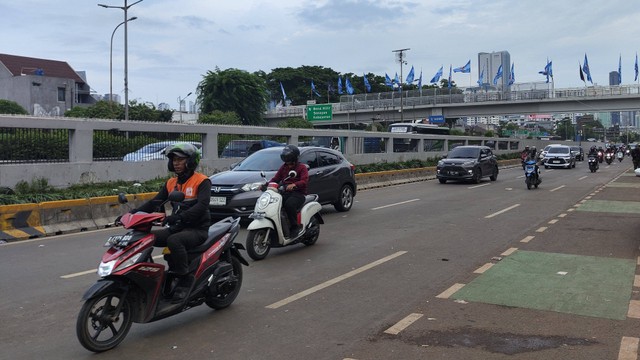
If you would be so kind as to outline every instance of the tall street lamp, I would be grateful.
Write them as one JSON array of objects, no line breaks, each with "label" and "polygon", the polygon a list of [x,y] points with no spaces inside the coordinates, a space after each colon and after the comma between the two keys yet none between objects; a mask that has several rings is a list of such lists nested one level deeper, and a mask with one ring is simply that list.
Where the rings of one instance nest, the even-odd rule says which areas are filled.
[{"label": "tall street lamp", "polygon": [[[122,22],[116,26],[113,31],[111,36],[110,47],[110,91],[109,95],[110,107],[112,107],[113,100],[112,96],[113,92],[112,87],[112,62],[113,38],[116,31],[121,25],[125,24],[125,22]],[[135,20],[138,17],[130,17],[126,22]]]},{"label": "tall street lamp", "polygon": [[403,77],[403,65],[407,63],[404,59],[404,52],[411,49],[407,48],[406,48],[404,49],[394,50],[391,52],[395,52],[397,60],[400,64],[400,82],[399,86],[400,92],[400,106],[401,122],[403,122],[403,93],[402,89]]},{"label": "tall street lamp", "polygon": [[182,122],[182,115],[183,113],[182,108],[182,104],[186,98],[190,96],[192,93],[193,92],[189,92],[184,98],[178,97],[179,106],[180,118],[180,122]]},{"label": "tall street lamp", "polygon": [[128,21],[127,12],[129,8],[144,0],[139,0],[129,5],[127,3],[128,0],[124,0],[124,6],[111,6],[103,4],[99,4],[97,5],[106,8],[116,8],[120,9],[124,11],[124,69],[125,73],[124,80],[125,104],[125,120],[128,120],[129,116],[128,90],[128,47],[127,38],[128,40],[127,23]]}]

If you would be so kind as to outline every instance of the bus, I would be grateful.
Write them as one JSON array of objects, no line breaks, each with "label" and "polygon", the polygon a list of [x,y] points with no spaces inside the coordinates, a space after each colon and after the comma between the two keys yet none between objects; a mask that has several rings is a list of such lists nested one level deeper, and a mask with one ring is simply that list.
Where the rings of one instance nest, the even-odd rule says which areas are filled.
[{"label": "bus", "polygon": [[[389,125],[389,132],[399,134],[397,133],[412,134],[425,134],[446,135],[450,135],[450,130],[448,127],[444,127],[433,124],[424,123],[425,120],[420,120],[410,123],[396,123]],[[416,152],[418,143],[419,143],[417,139],[394,139],[393,144],[394,152]],[[424,150],[429,151],[429,148]]]}]

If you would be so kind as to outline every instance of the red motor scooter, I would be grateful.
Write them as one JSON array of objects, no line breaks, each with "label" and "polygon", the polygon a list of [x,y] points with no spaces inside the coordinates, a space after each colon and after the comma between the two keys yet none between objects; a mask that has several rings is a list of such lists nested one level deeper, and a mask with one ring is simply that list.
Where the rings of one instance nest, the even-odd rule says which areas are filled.
[{"label": "red motor scooter", "polygon": [[[77,336],[82,346],[91,351],[102,352],[116,347],[126,336],[133,322],[147,323],[171,316],[203,303],[214,309],[227,308],[239,294],[242,282],[242,264],[249,265],[239,252],[244,246],[233,242],[240,230],[239,219],[229,217],[210,226],[207,240],[201,245],[188,251],[191,286],[188,294],[181,303],[172,303],[172,297],[178,280],[173,272],[165,270],[165,265],[153,262],[152,254],[155,237],[151,232],[152,225],[160,225],[165,217],[164,212],[152,213],[139,212],[134,214],[128,213],[122,216],[120,224],[129,230],[126,234],[111,236],[105,245],[110,247],[103,256],[98,269],[99,280],[83,296],[84,304],[79,313],[76,326]],[[179,203],[184,200],[184,193],[175,191],[170,193],[168,201]],[[127,203],[126,196],[120,193],[119,203]],[[165,254],[165,260],[170,263],[170,254]],[[163,208],[164,202],[157,208]]]}]

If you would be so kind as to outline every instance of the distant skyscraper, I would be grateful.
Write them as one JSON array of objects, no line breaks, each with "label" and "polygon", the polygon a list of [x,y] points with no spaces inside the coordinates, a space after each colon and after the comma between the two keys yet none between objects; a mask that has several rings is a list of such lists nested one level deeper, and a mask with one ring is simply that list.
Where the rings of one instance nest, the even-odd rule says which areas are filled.
[{"label": "distant skyscraper", "polygon": [[[620,74],[616,71],[611,71],[609,74],[609,85],[611,86],[615,86],[620,85]],[[620,126],[622,125],[621,118],[621,112],[611,112],[610,117],[611,115],[611,126]]]},{"label": "distant skyscraper", "polygon": [[[483,73],[482,86],[496,87],[500,90],[506,91],[509,86],[508,84],[510,76],[511,61],[509,52],[505,51],[486,53],[482,52],[478,54],[478,65],[477,70],[478,74],[478,78],[480,78],[480,74]],[[496,85],[493,84],[494,79],[499,69],[502,65],[502,76],[498,79]]]}]

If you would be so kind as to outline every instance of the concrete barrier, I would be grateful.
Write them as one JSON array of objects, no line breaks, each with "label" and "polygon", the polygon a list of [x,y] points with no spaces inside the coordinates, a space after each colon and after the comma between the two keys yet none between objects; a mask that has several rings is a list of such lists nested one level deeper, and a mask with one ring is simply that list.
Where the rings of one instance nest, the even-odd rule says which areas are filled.
[{"label": "concrete barrier", "polygon": [[95,223],[92,218],[90,204],[88,199],[79,199],[75,200],[68,200],[44,202],[39,204],[42,224],[47,235],[55,235],[68,232],[91,230],[97,228]]},{"label": "concrete barrier", "polygon": [[154,197],[158,193],[142,193],[140,194],[128,194],[127,197],[129,206],[118,204],[118,196],[107,196],[90,198],[89,200],[91,211],[91,216],[95,224],[99,228],[109,227],[118,216],[132,209],[140,206],[145,202]]},{"label": "concrete barrier", "polygon": [[9,241],[26,239],[38,237],[47,235],[41,223],[40,209],[38,204],[15,204],[13,205],[6,205],[0,206],[0,240]]}]

